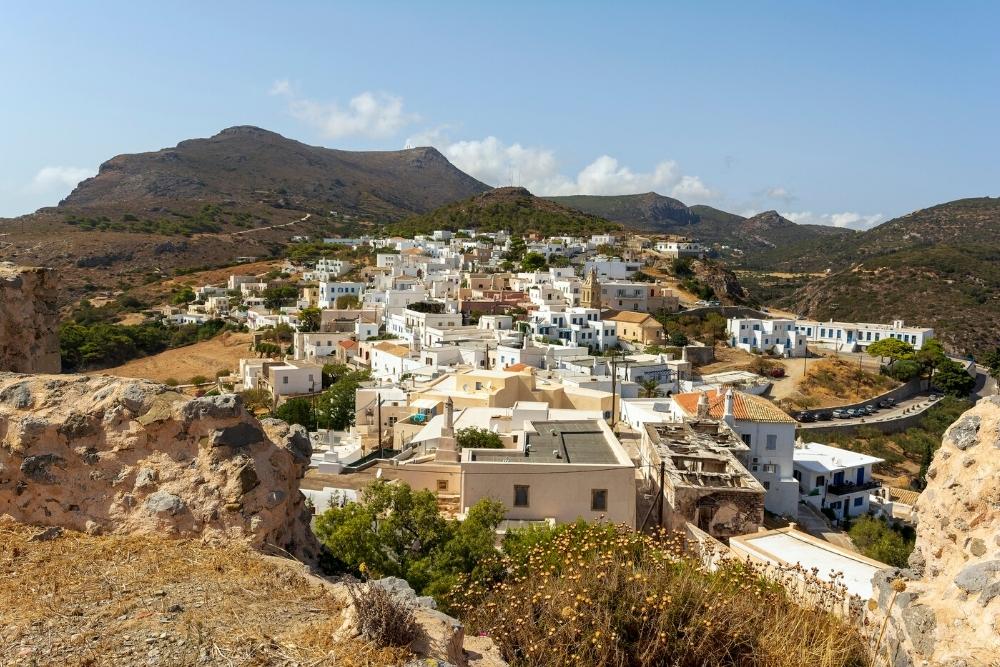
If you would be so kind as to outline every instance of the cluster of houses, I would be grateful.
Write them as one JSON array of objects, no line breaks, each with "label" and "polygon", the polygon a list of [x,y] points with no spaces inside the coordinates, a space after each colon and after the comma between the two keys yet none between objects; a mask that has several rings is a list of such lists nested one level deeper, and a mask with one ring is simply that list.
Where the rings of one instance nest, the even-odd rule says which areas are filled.
[{"label": "cluster of houses", "polygon": [[[600,519],[636,526],[696,527],[713,538],[727,540],[761,530],[767,514],[795,518],[803,502],[839,521],[869,512],[870,495],[879,493],[871,471],[879,459],[796,438],[796,421],[765,397],[768,381],[745,371],[699,375],[697,368],[713,360],[714,347],[695,343],[672,347],[659,318],[685,306],[669,287],[639,273],[650,258],[703,256],[707,250],[694,240],[631,241],[608,235],[529,240],[526,251],[568,258],[568,265],[524,272],[500,270],[513,240],[505,233],[479,234],[469,229],[412,238],[348,239],[350,246],[371,246],[375,259],[359,266],[342,259],[321,259],[312,266],[285,266],[293,282],[233,274],[225,285],[198,287],[194,303],[167,314],[177,322],[224,316],[242,323],[262,338],[281,324],[293,334],[270,354],[243,359],[232,383],[241,389],[265,389],[274,404],[323,392],[323,366],[332,363],[369,371],[371,380],[357,389],[354,426],[342,432],[313,432],[314,466],[322,474],[349,473],[375,466],[379,476],[436,493],[443,509],[460,517],[479,499],[489,497],[505,502],[509,525]],[[886,325],[736,317],[728,319],[727,342],[734,348],[791,357],[806,355],[810,346],[854,351],[890,336],[920,347],[934,332],[896,322]],[[265,292],[289,283],[296,287],[294,302],[275,307],[265,304]],[[460,445],[469,428],[494,435],[499,449]],[[302,312],[319,310],[308,327]],[[611,245],[619,256],[599,254]]]}]

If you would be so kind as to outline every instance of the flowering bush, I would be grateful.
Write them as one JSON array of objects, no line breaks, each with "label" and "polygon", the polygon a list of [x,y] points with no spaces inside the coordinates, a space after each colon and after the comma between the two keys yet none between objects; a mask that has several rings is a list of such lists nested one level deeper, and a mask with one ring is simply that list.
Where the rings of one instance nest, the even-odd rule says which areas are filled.
[{"label": "flowering bush", "polygon": [[844,598],[828,587],[807,604],[791,599],[792,582],[765,577],[762,569],[733,560],[710,572],[687,554],[683,538],[677,535],[645,535],[624,527],[581,523],[550,530],[535,530],[509,534],[500,559],[507,576],[488,580],[466,579],[452,591],[452,606],[469,626],[470,631],[492,637],[512,665],[617,665],[630,667],[732,665],[845,667],[867,665],[869,658],[862,633],[828,611]]}]

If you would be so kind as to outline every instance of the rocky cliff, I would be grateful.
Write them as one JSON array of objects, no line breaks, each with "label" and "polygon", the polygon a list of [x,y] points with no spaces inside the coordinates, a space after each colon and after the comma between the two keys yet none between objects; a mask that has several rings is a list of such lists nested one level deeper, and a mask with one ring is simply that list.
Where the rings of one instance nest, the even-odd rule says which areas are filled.
[{"label": "rocky cliff", "polygon": [[941,665],[949,667],[1000,665],[1000,396],[983,400],[949,428],[928,472],[928,486],[918,501],[917,543],[908,569],[882,571],[874,582],[880,610],[889,613],[887,640],[882,646],[892,657],[892,667],[908,667],[916,665]]},{"label": "rocky cliff", "polygon": [[242,540],[257,548],[289,553],[308,563],[316,562],[319,549],[309,527],[310,513],[298,488],[312,452],[305,430],[277,420],[256,421],[234,394],[192,399],[148,381],[101,376],[0,374],[0,517],[7,515],[18,522],[64,528],[90,533],[143,534],[199,539],[210,544]]},{"label": "rocky cliff", "polygon": [[57,305],[57,282],[53,272],[45,268],[26,267],[0,262],[0,371],[58,373],[60,369],[58,330],[59,317]]}]

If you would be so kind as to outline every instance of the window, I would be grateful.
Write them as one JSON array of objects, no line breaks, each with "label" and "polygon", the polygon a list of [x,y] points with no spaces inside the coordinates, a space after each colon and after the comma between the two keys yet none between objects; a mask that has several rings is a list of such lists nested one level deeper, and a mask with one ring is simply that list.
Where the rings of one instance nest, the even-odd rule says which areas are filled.
[{"label": "window", "polygon": [[773,434],[768,434],[766,437],[766,450],[776,450],[776,444],[777,436]]},{"label": "window", "polygon": [[825,486],[825,476],[822,475],[818,475],[816,479],[816,486],[819,487]]},{"label": "window", "polygon": [[765,489],[765,490],[769,490],[770,486],[770,483],[767,481],[763,481],[762,484]]},{"label": "window", "polygon": [[608,492],[607,489],[592,489],[591,511],[600,511],[602,512],[607,511],[607,496]]},{"label": "window", "polygon": [[744,443],[749,446],[751,445],[751,435],[749,434],[742,434],[741,437]]},{"label": "window", "polygon": [[854,506],[857,507],[861,506],[863,502],[863,498],[859,496],[854,498],[853,503]]},{"label": "window", "polygon": [[448,491],[448,481],[445,479],[437,479],[437,491]]},{"label": "window", "polygon": [[513,503],[514,507],[529,507],[529,486],[525,485],[514,485],[514,501]]},{"label": "window", "polygon": [[289,380],[288,376],[283,376],[282,379],[282,384],[283,384],[287,385]]}]

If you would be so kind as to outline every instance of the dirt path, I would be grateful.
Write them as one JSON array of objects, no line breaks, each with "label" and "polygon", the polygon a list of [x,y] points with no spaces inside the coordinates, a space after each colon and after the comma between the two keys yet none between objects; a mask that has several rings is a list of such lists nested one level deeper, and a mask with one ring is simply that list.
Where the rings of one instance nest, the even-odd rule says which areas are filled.
[{"label": "dirt path", "polygon": [[159,354],[134,360],[115,368],[90,373],[148,379],[160,382],[172,379],[185,383],[193,376],[202,375],[210,379],[214,378],[219,369],[237,370],[239,363],[239,359],[252,356],[248,348],[251,338],[251,334],[226,332],[213,339],[188,346],[167,350]]}]

